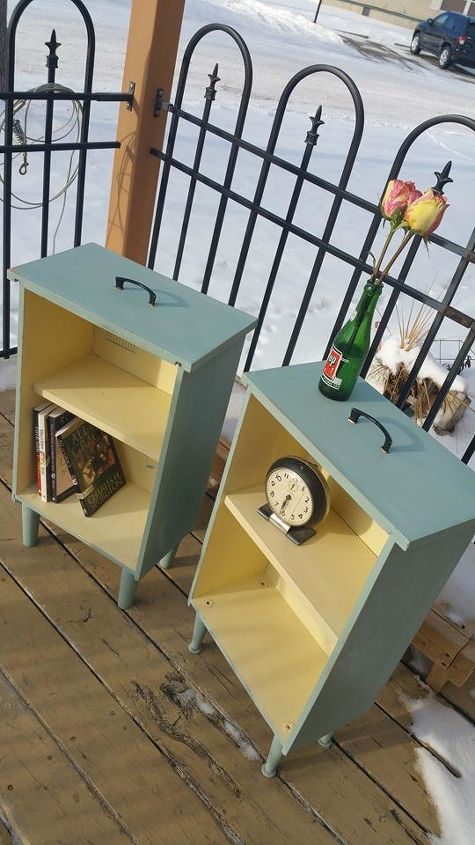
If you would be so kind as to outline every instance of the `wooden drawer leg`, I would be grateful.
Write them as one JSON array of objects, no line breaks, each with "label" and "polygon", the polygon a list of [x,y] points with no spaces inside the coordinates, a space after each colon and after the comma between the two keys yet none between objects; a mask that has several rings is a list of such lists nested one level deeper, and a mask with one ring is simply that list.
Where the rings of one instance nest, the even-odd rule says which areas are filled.
[{"label": "wooden drawer leg", "polygon": [[123,569],[121,575],[118,600],[118,607],[125,610],[131,607],[133,603],[138,582],[136,580],[133,574],[126,569]]},{"label": "wooden drawer leg", "polygon": [[23,544],[28,547],[32,547],[37,544],[38,538],[39,523],[40,517],[38,513],[22,503],[22,530]]},{"label": "wooden drawer leg", "polygon": [[175,557],[177,551],[178,545],[171,550],[160,560],[159,565],[162,569],[168,569],[172,562]]},{"label": "wooden drawer leg", "polygon": [[199,654],[202,650],[202,642],[204,637],[206,633],[206,628],[203,622],[198,614],[196,614],[192,638],[191,642],[189,644],[189,651],[194,654]]},{"label": "wooden drawer leg", "polygon": [[269,779],[275,776],[279,765],[283,756],[282,749],[282,745],[278,738],[274,736],[267,759],[261,768],[262,774]]}]

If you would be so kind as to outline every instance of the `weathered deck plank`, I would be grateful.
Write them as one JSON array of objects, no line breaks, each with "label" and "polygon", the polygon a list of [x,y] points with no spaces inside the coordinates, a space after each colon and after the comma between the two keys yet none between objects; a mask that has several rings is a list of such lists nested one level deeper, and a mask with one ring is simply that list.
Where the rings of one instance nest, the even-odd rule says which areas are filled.
[{"label": "weathered deck plank", "polygon": [[[353,759],[336,745],[327,753],[315,745],[294,755],[283,764],[280,777],[296,795],[301,795],[305,803],[325,818],[346,842],[382,843],[427,842],[424,824],[417,824],[405,810],[400,794],[409,795],[417,773],[412,770],[410,776],[405,769],[398,773],[403,779],[403,788],[394,775],[396,799],[386,794],[386,784],[379,785],[365,775],[363,762]],[[183,598],[163,574],[154,569],[144,581],[142,592],[129,614],[146,634],[168,657],[186,683],[186,696],[193,711],[194,690],[198,689],[207,702],[212,705],[263,755],[267,750],[271,738],[268,728],[215,646],[211,644],[198,659],[190,655],[187,648],[193,620],[184,613]],[[68,545],[85,567],[114,598],[119,578],[116,569],[89,549],[71,538],[67,540]],[[193,538],[188,537],[180,548],[173,573],[193,566],[200,545],[196,542],[193,556]],[[403,760],[415,759],[416,744],[404,730],[399,729],[398,736],[404,747]],[[433,808],[422,789],[423,808],[416,807],[421,815],[431,817],[433,831],[437,833],[438,827]],[[395,724],[386,717],[388,725]],[[379,747],[380,757],[385,755]]]},{"label": "weathered deck plank", "polygon": [[[205,809],[199,799],[171,768],[161,752],[123,711],[114,698],[46,619],[8,574],[1,585],[2,601],[2,636],[0,640],[0,663],[11,683],[74,764],[104,801],[112,814],[119,818],[130,837],[142,843],[169,845],[190,840],[197,843],[224,843],[228,839],[222,828]],[[14,546],[18,541],[15,536],[0,542],[0,559],[5,560],[6,546]],[[84,605],[73,621],[77,625],[87,624],[88,608]],[[55,542],[50,538],[50,553],[53,558],[57,550]],[[31,566],[39,565],[36,556],[30,555]],[[54,593],[55,585],[53,580],[48,587]],[[48,552],[47,540],[42,547]]]},{"label": "weathered deck plank", "polygon": [[[83,845],[87,842],[93,845],[115,845],[133,843],[110,812],[102,804],[99,796],[93,793],[81,775],[67,759],[61,750],[4,677],[0,674],[0,746],[3,752],[0,756],[0,816],[14,833],[17,842],[33,843],[37,845]],[[11,837],[0,820],[0,845],[11,844]]]},{"label": "weathered deck plank", "polygon": [[[200,709],[201,700],[184,679],[116,606],[74,560],[42,532],[41,542],[26,555],[16,539],[20,533],[19,514],[10,508],[3,522],[10,538],[9,545],[0,539],[0,556],[12,577],[38,604],[51,624],[51,634],[57,629],[94,673],[114,699],[113,707],[117,717],[121,707],[142,731],[138,760],[147,742],[154,755],[156,746],[170,765],[168,792],[171,797],[175,791],[177,803],[186,799],[173,783],[177,770],[190,788],[190,804],[193,790],[199,795],[209,817],[208,828],[216,818],[225,833],[239,842],[265,842],[267,836],[276,844],[288,842],[288,830],[282,830],[285,824],[289,825],[299,841],[311,840],[316,845],[332,845],[335,838],[324,830],[313,815],[296,802],[278,779],[271,784],[256,775],[257,752],[243,753],[227,733],[218,712],[209,712],[212,705],[203,703],[204,714]],[[203,815],[190,805],[190,812],[203,824]],[[0,508],[4,508],[6,491],[0,489]],[[183,606],[183,613],[192,623],[191,612]],[[1,661],[8,658],[0,644]],[[147,769],[147,754],[142,766]]]}]

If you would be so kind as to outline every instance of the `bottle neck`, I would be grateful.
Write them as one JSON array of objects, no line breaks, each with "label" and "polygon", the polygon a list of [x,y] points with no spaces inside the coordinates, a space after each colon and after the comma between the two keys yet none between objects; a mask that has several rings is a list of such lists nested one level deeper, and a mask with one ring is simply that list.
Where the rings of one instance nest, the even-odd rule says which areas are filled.
[{"label": "bottle neck", "polygon": [[370,313],[371,317],[373,313],[382,290],[382,284],[376,284],[372,281],[367,281],[361,296],[356,308],[354,320],[359,323]]}]

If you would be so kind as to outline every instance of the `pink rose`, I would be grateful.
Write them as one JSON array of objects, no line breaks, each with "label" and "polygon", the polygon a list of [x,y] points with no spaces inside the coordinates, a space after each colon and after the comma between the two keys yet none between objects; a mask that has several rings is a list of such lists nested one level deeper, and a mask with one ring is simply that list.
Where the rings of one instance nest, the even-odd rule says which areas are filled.
[{"label": "pink rose", "polygon": [[417,190],[413,182],[408,182],[397,179],[392,179],[388,184],[380,206],[382,215],[394,225],[398,225],[402,222],[407,206],[421,196],[421,192]]}]

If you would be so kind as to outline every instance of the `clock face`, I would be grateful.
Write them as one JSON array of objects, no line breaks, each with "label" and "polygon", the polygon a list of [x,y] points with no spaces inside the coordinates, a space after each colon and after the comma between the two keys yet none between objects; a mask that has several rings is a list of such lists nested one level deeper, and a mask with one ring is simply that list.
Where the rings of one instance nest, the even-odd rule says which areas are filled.
[{"label": "clock face", "polygon": [[277,467],[270,470],[266,483],[266,495],[270,506],[274,512],[282,521],[291,526],[303,526],[312,519],[314,510],[314,502],[310,489],[301,476],[291,469],[284,467]]}]

